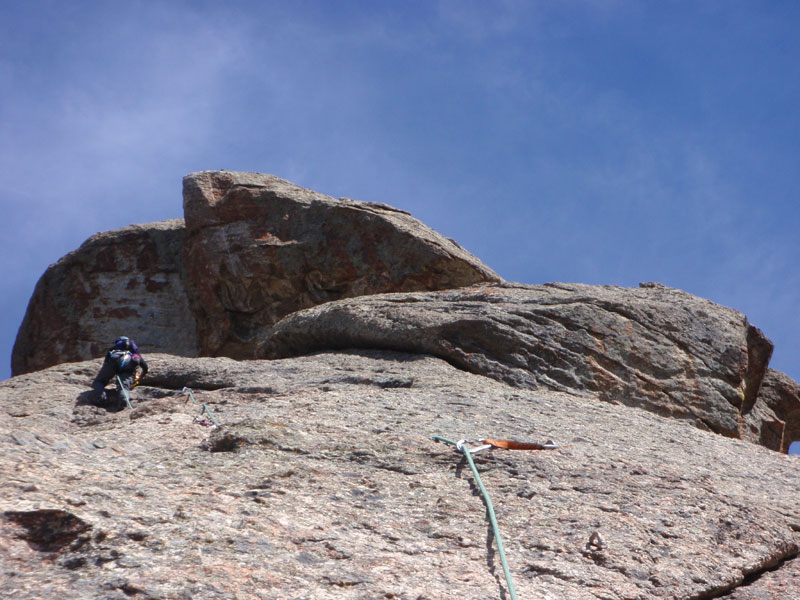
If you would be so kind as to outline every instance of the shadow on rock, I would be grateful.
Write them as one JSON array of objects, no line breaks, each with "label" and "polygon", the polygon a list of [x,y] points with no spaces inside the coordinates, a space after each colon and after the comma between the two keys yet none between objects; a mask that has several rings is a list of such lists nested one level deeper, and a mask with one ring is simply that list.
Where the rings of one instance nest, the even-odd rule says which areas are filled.
[{"label": "shadow on rock", "polygon": [[95,394],[93,390],[86,390],[78,395],[75,405],[76,407],[81,406],[95,406],[94,397]]},{"label": "shadow on rock", "polygon": [[74,406],[72,421],[75,425],[86,426],[98,425],[107,421],[107,416],[124,410],[125,404],[117,391],[112,389],[106,391],[106,401],[102,403],[95,402],[95,394],[93,390],[89,390],[82,392],[78,395]]}]

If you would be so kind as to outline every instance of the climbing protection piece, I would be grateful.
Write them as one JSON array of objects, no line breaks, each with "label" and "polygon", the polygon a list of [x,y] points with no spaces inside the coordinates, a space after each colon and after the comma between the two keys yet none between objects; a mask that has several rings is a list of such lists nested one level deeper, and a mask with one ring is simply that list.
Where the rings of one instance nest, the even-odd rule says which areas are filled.
[{"label": "climbing protection piece", "polygon": [[484,438],[486,439],[480,439],[479,441],[491,447],[512,450],[539,450],[556,449],[559,447],[552,440],[548,440],[545,444],[521,442],[510,440],[499,440]]},{"label": "climbing protection piece", "polygon": [[503,544],[492,503],[487,491],[482,482],[471,455],[483,450],[493,448],[529,450],[542,450],[559,448],[556,444],[549,440],[544,444],[519,442],[481,438],[474,441],[482,445],[470,449],[466,444],[472,441],[463,439],[456,442],[439,436],[432,436],[434,441],[441,442],[452,445],[465,456],[473,474],[475,480],[482,494],[487,511],[487,515],[491,525],[501,562],[511,600],[517,600],[516,594],[506,558]]},{"label": "climbing protection piece", "polygon": [[[189,387],[184,387],[181,391],[181,393],[187,393],[189,397],[193,402],[201,407],[200,411],[200,415],[207,414],[215,426],[220,427],[219,423],[214,416],[209,408],[205,403],[201,403],[196,400],[194,396],[193,392]],[[199,422],[202,424],[204,423],[201,421]]]}]

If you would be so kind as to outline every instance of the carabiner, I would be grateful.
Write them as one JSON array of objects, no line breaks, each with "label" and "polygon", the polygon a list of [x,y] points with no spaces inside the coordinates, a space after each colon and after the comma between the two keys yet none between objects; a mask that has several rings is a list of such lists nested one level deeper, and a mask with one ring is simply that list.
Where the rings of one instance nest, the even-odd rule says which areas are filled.
[{"label": "carabiner", "polygon": [[[456,447],[459,451],[463,452],[463,445],[466,443],[477,442],[481,443],[482,439],[472,440],[466,439],[462,439],[456,442]],[[474,454],[478,452],[483,450],[490,449],[492,446],[488,444],[484,444],[473,448],[467,448],[467,450],[470,454]]]}]

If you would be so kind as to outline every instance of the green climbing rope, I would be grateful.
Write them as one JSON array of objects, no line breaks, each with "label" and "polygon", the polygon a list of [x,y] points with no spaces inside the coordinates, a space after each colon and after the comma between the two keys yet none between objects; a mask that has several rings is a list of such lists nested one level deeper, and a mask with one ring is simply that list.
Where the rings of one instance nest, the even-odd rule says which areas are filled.
[{"label": "green climbing rope", "polygon": [[184,393],[188,393],[189,397],[193,402],[201,407],[201,414],[206,413],[211,420],[215,426],[220,427],[219,423],[214,416],[209,408],[206,403],[201,403],[195,399],[193,392],[190,388],[184,387],[182,391]]},{"label": "green climbing rope", "polygon": [[121,378],[117,374],[116,379],[119,386],[119,389],[122,394],[125,401],[129,409],[133,409],[128,392],[122,383]]},{"label": "green climbing rope", "polygon": [[465,443],[458,443],[440,436],[433,436],[433,440],[446,443],[452,445],[461,450],[466,458],[471,469],[476,482],[480,489],[486,506],[488,518],[492,527],[497,548],[511,600],[517,600],[515,590],[507,562],[503,544],[492,503],[488,493],[482,482],[469,450]]}]

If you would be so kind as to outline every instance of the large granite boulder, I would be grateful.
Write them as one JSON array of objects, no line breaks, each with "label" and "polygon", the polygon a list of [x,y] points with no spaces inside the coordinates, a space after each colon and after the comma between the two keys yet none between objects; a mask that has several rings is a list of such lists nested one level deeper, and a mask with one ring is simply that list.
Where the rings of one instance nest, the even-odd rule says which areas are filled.
[{"label": "large granite boulder", "polygon": [[195,173],[184,178],[184,207],[186,219],[150,224],[98,234],[49,268],[37,284],[12,353],[12,374],[21,374],[64,362],[99,357],[118,335],[129,335],[148,351],[190,356],[222,355],[240,358],[252,357],[268,327],[288,313],[333,299],[384,292],[445,289],[486,281],[501,281],[500,277],[457,244],[435,232],[404,212],[382,204],[330,198],[266,174],[222,172]]},{"label": "large granite boulder", "polygon": [[[545,388],[592,395],[609,402],[620,402],[684,420],[724,435],[756,441],[776,450],[784,450],[788,442],[767,429],[798,428],[800,414],[788,425],[789,409],[765,411],[759,392],[772,350],[772,343],[739,312],[660,284],[643,284],[639,289],[575,284],[526,285],[506,283],[429,293],[389,294],[333,302],[289,315],[276,325],[260,351],[263,357],[278,358],[337,348],[375,348],[431,354],[445,359],[455,366],[519,387],[533,389]],[[770,423],[762,424],[756,418],[759,414]]]},{"label": "large granite boulder", "polygon": [[254,349],[273,324],[289,313],[332,300],[375,293],[448,289],[485,281],[500,281],[500,277],[453,241],[442,236],[401,210],[383,204],[332,198],[270,175],[221,171],[194,173],[184,178],[184,209],[187,231],[184,255],[192,304],[198,324],[200,355],[221,355],[242,358],[254,357]]},{"label": "large granite boulder", "polygon": [[187,299],[181,255],[184,235],[184,220],[177,220],[134,226],[98,234],[48,268],[37,284],[18,334],[12,355],[12,374],[34,371],[60,363],[82,360],[102,355],[119,335],[129,335],[150,352],[168,352],[179,355],[196,356],[198,351],[195,321]]},{"label": "large granite boulder", "polygon": [[[542,387],[535,391],[466,372],[432,356],[375,351],[332,352],[270,362],[149,355],[153,375],[133,391],[133,411],[109,412],[86,404],[87,388],[100,360],[61,365],[0,383],[0,597],[27,600],[311,599],[480,599],[509,597],[482,499],[462,454],[431,439],[435,434],[450,439],[485,437],[540,442],[553,439],[560,448],[546,451],[482,451],[473,456],[493,503],[518,597],[543,600],[704,599],[767,600],[795,598],[800,571],[800,501],[796,487],[800,457],[784,455],[630,407],[625,396],[605,397],[617,405]],[[212,410],[222,427],[207,426],[196,404],[179,391],[185,384]]]}]

